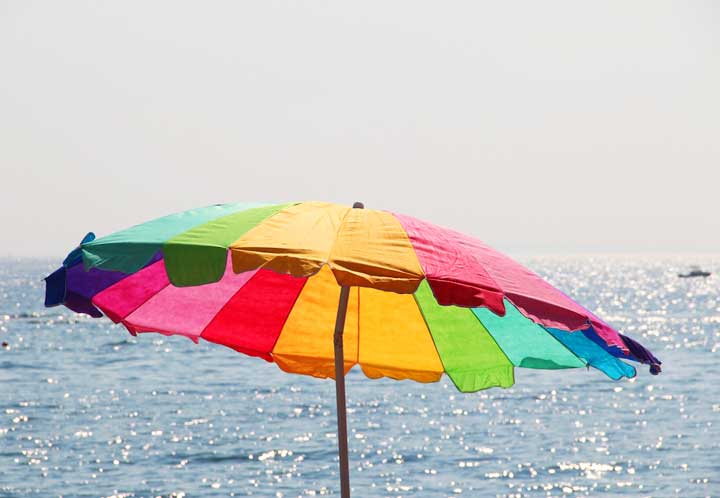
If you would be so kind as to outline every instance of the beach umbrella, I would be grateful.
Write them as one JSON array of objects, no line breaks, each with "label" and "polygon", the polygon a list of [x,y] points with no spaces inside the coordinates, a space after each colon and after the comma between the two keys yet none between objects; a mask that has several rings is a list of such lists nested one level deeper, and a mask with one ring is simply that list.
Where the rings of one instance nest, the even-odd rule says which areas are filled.
[{"label": "beach umbrella", "polygon": [[461,393],[491,388],[513,386],[514,368],[553,369],[593,367],[615,380],[637,374],[624,359],[650,364],[652,374],[660,372],[660,361],[641,345],[622,334],[531,271],[472,237],[412,217],[384,211],[319,202],[278,204],[220,204],[169,215],[97,239],[91,232],[46,281],[46,306],[64,305],[72,310],[121,323],[133,334],[148,332],[184,335],[196,342],[201,338],[277,364],[283,371],[335,379],[342,498],[350,496],[344,375],[357,364],[367,377],[435,382],[446,374]]}]

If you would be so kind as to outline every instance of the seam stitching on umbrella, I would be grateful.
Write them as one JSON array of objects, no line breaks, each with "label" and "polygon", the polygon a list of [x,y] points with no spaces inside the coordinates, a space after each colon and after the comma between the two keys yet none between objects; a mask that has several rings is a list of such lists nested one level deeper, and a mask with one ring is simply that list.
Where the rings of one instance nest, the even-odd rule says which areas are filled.
[{"label": "seam stitching on umbrella", "polygon": [[345,224],[346,219],[353,208],[348,208],[341,221],[339,225],[336,233],[335,238],[329,252],[328,251],[327,259],[325,263],[330,269],[333,273],[333,275],[337,282],[337,277],[334,272],[331,264],[332,256],[340,234]]},{"label": "seam stitching on umbrella", "polygon": [[[120,279],[108,286],[95,292],[95,293],[89,296],[82,296],[90,301],[93,305],[97,307],[98,306],[91,302],[93,298],[104,291],[109,289],[118,284],[133,274],[132,273],[128,273],[123,275]],[[158,262],[159,260],[146,265],[138,271],[140,271]],[[66,268],[66,271],[77,266],[82,264],[82,260],[76,264],[70,267]],[[68,283],[66,277],[65,288],[65,292],[74,292],[67,288]],[[59,303],[52,306],[57,306],[65,303]]]},{"label": "seam stitching on umbrella", "polygon": [[[474,254],[475,253],[469,251],[469,255],[475,260],[478,265],[482,269],[489,280],[495,285],[496,289],[486,289],[484,285],[481,287],[491,293],[498,293],[503,297],[505,297],[505,291],[502,287]],[[396,214],[390,211],[386,211],[394,217],[400,224],[403,229],[417,259],[420,267],[423,272],[424,278],[426,280],[430,283],[425,272],[425,270],[418,256],[414,245],[405,227]],[[433,224],[428,222],[428,224],[440,231],[445,231],[459,234],[460,236],[464,235],[452,229]],[[451,279],[445,279],[440,277],[433,280],[438,281],[456,283]],[[435,296],[435,292],[432,286],[429,287],[434,297]]]},{"label": "seam stitching on umbrella", "polygon": [[[285,203],[285,207],[277,211],[260,221],[249,229],[242,235],[238,238],[229,243],[225,247],[225,249],[228,250],[232,244],[236,243],[240,240],[251,231],[272,218],[276,216],[282,212],[290,208],[305,203],[303,202],[290,201],[292,202]],[[282,206],[283,204],[282,203],[278,204],[265,206],[262,207],[277,206]],[[232,214],[237,214],[236,212]]]},{"label": "seam stitching on umbrella", "polygon": [[[239,238],[227,245],[226,250],[233,252],[229,247],[232,245],[243,239],[248,233],[274,217],[293,207],[303,204],[308,204],[314,201],[294,201],[287,203],[285,208],[281,209],[259,222]],[[322,262],[319,268],[315,271],[311,273],[302,275],[297,278],[308,278],[319,273],[323,266],[329,266],[329,256],[332,252],[332,247],[328,254],[328,258]],[[259,269],[266,267],[273,259],[267,261],[261,266],[256,269]],[[347,213],[347,211],[340,224],[341,227]],[[336,235],[336,241],[337,239],[337,233]]]},{"label": "seam stitching on umbrella", "polygon": [[[249,232],[288,207],[290,207],[300,203],[289,203],[271,204],[255,206],[237,211],[212,219],[200,224],[196,225],[191,228],[173,236],[162,243],[162,248],[165,248],[171,240],[174,240],[190,232],[208,224],[215,223],[223,219],[239,215],[239,214],[256,209],[265,209],[284,205],[287,206],[264,218],[251,227],[241,236],[226,244],[196,244],[198,243],[189,244],[190,247],[195,247],[216,248],[224,250],[226,259],[230,246]],[[206,283],[213,283],[222,279],[222,274],[219,279],[212,282],[203,282]]]},{"label": "seam stitching on umbrella", "polygon": [[203,335],[208,328],[217,318],[222,312],[229,304],[244,288],[250,282],[256,278],[258,278],[259,270],[254,270],[255,274],[244,283],[225,303],[215,314],[209,322],[205,326],[202,330],[198,336],[209,342],[215,342],[207,340]]},{"label": "seam stitching on umbrella", "polygon": [[516,367],[513,362],[512,362],[498,342],[496,341],[494,337],[489,330],[479,318],[472,310],[472,308],[465,308],[479,323],[489,337],[496,345],[498,349],[509,363],[512,368]]},{"label": "seam stitching on umbrella", "polygon": [[[421,281],[426,280],[427,282],[427,276],[424,268],[418,256],[414,245],[405,227],[398,217],[392,212],[388,211],[382,211],[388,213],[391,217],[395,219],[401,228],[416,259],[418,266],[422,270],[423,277],[418,284],[419,287]],[[431,291],[434,297],[434,292],[431,287]]]},{"label": "seam stitching on umbrella", "polygon": [[[304,277],[304,281],[301,288],[300,288],[293,301],[292,306],[289,307],[286,315],[282,325],[278,334],[274,341],[272,346],[269,351],[269,355],[273,358],[273,352],[281,335],[282,335],[286,324],[289,317],[298,300],[299,300],[306,285],[309,277]],[[292,278],[297,278],[296,276]]]},{"label": "seam stitching on umbrella", "polygon": [[[567,350],[584,364],[584,366],[589,366],[589,361],[581,357],[570,348],[563,343],[547,330],[543,325],[537,324],[547,335],[555,341],[562,347]],[[574,332],[569,332],[572,333]],[[580,367],[575,367],[578,368]]]},{"label": "seam stitching on umbrella", "polygon": [[[165,240],[161,245],[161,250],[165,248],[170,242],[179,238],[192,231],[213,223],[216,223],[223,219],[236,216],[247,211],[262,209],[266,209],[285,205],[286,207],[275,212],[259,221],[245,232],[246,233],[255,228],[288,207],[298,204],[300,202],[290,202],[289,203],[267,204],[261,203],[257,205],[236,211],[231,212],[205,221],[205,222],[195,225]],[[188,244],[182,244],[192,247],[215,248],[224,250],[226,258],[229,248],[229,246],[244,236],[244,234],[238,238],[226,244],[210,243],[206,243],[200,244],[196,243]],[[213,283],[220,280],[216,280],[213,282],[203,282],[206,283]]]},{"label": "seam stitching on umbrella", "polygon": [[[118,244],[117,240],[108,242],[102,240],[118,233],[126,232],[135,228],[167,218],[214,207],[223,207],[232,205],[235,203],[226,203],[224,204],[213,204],[199,208],[190,209],[169,214],[156,219],[134,225],[121,230],[96,239],[80,246],[83,264],[85,265],[86,270],[95,267],[99,268],[107,261],[107,257],[99,265],[93,264],[88,264],[86,260],[84,247],[100,246]],[[206,220],[171,236],[161,242],[148,244],[157,246],[156,251],[162,251],[166,243],[170,240],[182,234],[195,228],[228,215],[228,214]],[[139,242],[130,242],[130,244],[136,244],[149,245],[145,242]],[[267,206],[272,204],[258,203],[257,207]],[[235,214],[251,208],[246,208],[239,211],[235,211],[229,214]],[[137,270],[138,271],[148,263],[146,262],[142,267]]]},{"label": "seam stitching on umbrella", "polygon": [[451,381],[455,386],[458,391],[462,392],[459,386],[455,382],[453,378],[448,374],[447,368],[440,353],[432,333],[431,328],[424,313],[423,309],[418,300],[416,294],[412,294],[414,300],[416,304],[426,326],[427,330],[442,366],[443,366],[443,372],[449,377]]},{"label": "seam stitching on umbrella", "polygon": [[[112,289],[116,285],[123,281],[127,278],[135,275],[139,272],[154,265],[159,263],[164,260],[162,258],[156,262],[151,264],[144,267],[136,273],[129,274],[125,277],[112,285],[101,291],[92,296],[90,300],[92,304],[102,311],[107,316],[108,316],[106,312],[97,304],[93,302],[94,297],[104,291]],[[130,311],[123,316],[117,323],[121,323],[127,326],[125,323],[125,319],[129,317],[133,313],[146,303],[153,297],[159,293],[167,287],[171,283],[168,281],[169,282],[165,285],[155,293],[151,295],[140,303]]]},{"label": "seam stitching on umbrella", "polygon": [[169,282],[155,293],[151,295],[136,307],[130,312],[125,315],[125,317],[119,322],[127,327],[132,325],[126,320],[143,306],[169,286],[171,285]]},{"label": "seam stitching on umbrella", "polygon": [[[551,286],[562,295],[579,306],[585,313],[585,316],[588,324],[593,328],[592,320],[595,319],[600,320],[601,323],[606,323],[598,317],[582,304],[576,301],[563,291],[555,286]],[[609,328],[614,331],[621,343],[621,345],[615,344],[617,346],[625,353],[629,353],[629,349],[625,343],[620,336],[620,333],[611,327]],[[599,338],[600,336],[607,344],[607,341],[598,334]],[[579,330],[585,330],[584,328]]]},{"label": "seam stitching on umbrella", "polygon": [[[628,364],[617,358],[612,357],[612,359],[603,359],[592,364],[587,365],[591,367],[600,372],[604,374],[612,380],[617,381],[623,378],[633,378],[638,374],[634,366]],[[602,365],[606,364],[611,366],[618,370],[620,374],[618,379],[614,379],[607,373],[596,365]],[[626,366],[633,371],[633,376],[629,376],[620,368],[616,366],[618,362]]]}]

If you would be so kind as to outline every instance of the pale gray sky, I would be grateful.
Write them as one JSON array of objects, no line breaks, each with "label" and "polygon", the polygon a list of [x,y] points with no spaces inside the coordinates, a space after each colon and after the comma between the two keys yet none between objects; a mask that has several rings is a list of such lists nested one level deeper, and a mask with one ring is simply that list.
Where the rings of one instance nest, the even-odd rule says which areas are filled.
[{"label": "pale gray sky", "polygon": [[218,202],[253,200],[327,200],[395,210],[468,232],[499,248],[520,252],[635,251],[720,251],[720,3],[709,1],[505,2],[335,1],[298,2],[0,1],[0,185],[1,255],[63,256],[89,230],[100,235],[171,212]]}]

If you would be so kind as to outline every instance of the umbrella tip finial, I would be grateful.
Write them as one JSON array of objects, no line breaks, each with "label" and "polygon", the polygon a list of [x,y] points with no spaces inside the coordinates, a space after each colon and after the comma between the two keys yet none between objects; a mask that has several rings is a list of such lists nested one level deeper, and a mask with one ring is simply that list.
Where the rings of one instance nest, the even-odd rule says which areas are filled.
[{"label": "umbrella tip finial", "polygon": [[362,209],[364,208],[364,204],[362,202],[358,202],[356,201],[353,205],[352,207],[355,208]]}]

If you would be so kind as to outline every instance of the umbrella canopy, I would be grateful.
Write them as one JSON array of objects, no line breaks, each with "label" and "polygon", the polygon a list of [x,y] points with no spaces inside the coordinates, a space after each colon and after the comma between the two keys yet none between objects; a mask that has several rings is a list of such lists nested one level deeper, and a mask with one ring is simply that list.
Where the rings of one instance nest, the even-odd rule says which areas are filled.
[{"label": "umbrella canopy", "polygon": [[497,387],[514,385],[514,368],[555,369],[594,367],[613,379],[635,376],[635,369],[620,358],[651,364],[655,374],[661,362],[638,343],[627,338],[528,269],[470,236],[401,214],[321,202],[279,204],[221,204],[170,215],[97,239],[90,233],[66,259],[62,267],[47,278],[46,306],[62,304],[76,311],[109,318],[124,325],[131,333],[152,332],[183,335],[197,342],[201,338],[277,364],[284,371],[337,380],[339,424],[344,425],[344,374],[357,364],[369,378],[410,379],[421,382],[437,382],[445,373],[462,393]]}]

